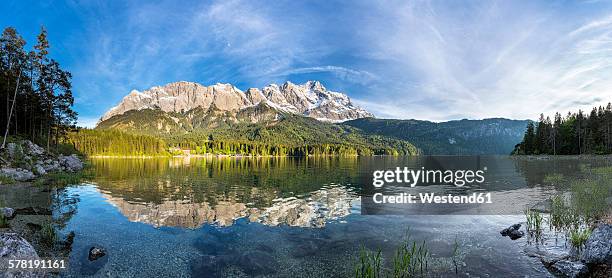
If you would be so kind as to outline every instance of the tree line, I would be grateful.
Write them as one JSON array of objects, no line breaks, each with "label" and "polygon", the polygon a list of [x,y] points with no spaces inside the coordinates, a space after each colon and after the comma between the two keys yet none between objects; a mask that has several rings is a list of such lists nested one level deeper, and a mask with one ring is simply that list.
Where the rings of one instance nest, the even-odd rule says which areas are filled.
[{"label": "tree line", "polygon": [[49,57],[50,44],[47,39],[47,30],[42,26],[35,44],[30,50],[25,50],[26,42],[14,27],[8,27],[3,30],[0,40],[0,101],[3,102],[0,114],[0,128],[3,132],[2,147],[5,145],[7,136],[20,136],[46,146],[47,150],[58,144],[60,140],[76,123],[77,113],[71,109],[74,102],[72,92],[71,73],[63,69],[57,61]]},{"label": "tree line", "polygon": [[80,152],[87,155],[134,156],[182,155],[186,149],[192,154],[238,155],[255,156],[327,156],[388,155],[405,155],[397,150],[390,148],[383,148],[375,149],[339,144],[328,144],[292,146],[265,144],[254,142],[235,140],[216,140],[209,136],[198,142],[188,140],[180,142],[168,143],[163,139],[149,135],[128,133],[112,129],[105,130],[89,129],[81,129],[67,133],[62,142],[71,145]]},{"label": "tree line", "polygon": [[612,104],[608,103],[606,107],[595,107],[587,114],[580,110],[576,113],[569,113],[563,118],[560,113],[556,113],[552,120],[542,114],[537,123],[529,122],[522,142],[516,145],[513,154],[539,155],[537,154],[556,155],[604,154],[612,154]]}]

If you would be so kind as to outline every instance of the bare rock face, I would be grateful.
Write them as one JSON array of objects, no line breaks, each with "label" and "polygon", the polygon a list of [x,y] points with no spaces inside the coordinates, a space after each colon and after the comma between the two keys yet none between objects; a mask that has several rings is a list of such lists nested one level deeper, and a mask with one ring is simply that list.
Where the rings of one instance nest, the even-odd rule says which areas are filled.
[{"label": "bare rock face", "polygon": [[251,88],[244,92],[230,84],[218,84],[207,86],[192,82],[181,81],[151,88],[142,92],[134,90],[124,98],[119,104],[108,111],[99,121],[103,121],[132,110],[157,109],[168,112],[184,113],[197,108],[207,110],[212,106],[215,110],[237,112],[255,106],[265,101],[271,107],[283,112],[292,113],[315,118],[322,121],[337,122],[372,116],[372,114],[353,104],[345,94],[327,90],[319,81],[309,81],[301,85],[297,85],[287,81],[281,86],[274,84],[269,85],[260,90],[256,88]]}]

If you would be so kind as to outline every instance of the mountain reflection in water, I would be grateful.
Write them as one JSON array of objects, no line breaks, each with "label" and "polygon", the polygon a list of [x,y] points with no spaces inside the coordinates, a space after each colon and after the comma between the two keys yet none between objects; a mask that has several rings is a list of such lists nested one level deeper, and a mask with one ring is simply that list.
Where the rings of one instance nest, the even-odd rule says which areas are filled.
[{"label": "mountain reflection in water", "polygon": [[[299,227],[319,228],[325,226],[326,222],[339,219],[351,213],[352,204],[359,201],[359,197],[353,188],[338,183],[351,184],[351,179],[347,180],[346,176],[354,175],[356,159],[333,159],[257,158],[233,158],[219,159],[210,158],[115,159],[93,159],[93,169],[96,175],[94,182],[101,195],[131,221],[149,224],[155,227],[168,226],[190,228],[197,228],[205,224],[211,224],[222,227],[230,226],[238,219],[243,218],[269,226],[285,225]],[[317,175],[316,171],[328,172],[323,176]]]},{"label": "mountain reflection in water", "polygon": [[337,220],[350,214],[352,204],[359,200],[356,194],[348,188],[338,185],[331,185],[299,198],[293,197],[275,199],[273,204],[269,207],[250,207],[244,203],[236,202],[232,200],[220,201],[213,205],[206,202],[194,203],[183,200],[170,200],[164,201],[160,204],[141,202],[129,202],[120,197],[113,197],[111,192],[101,191],[102,196],[132,222],[139,222],[149,224],[155,227],[168,226],[191,228],[196,228],[206,224],[213,224],[223,227],[232,225],[238,218],[246,218],[252,222],[256,222],[271,226],[285,224],[289,226],[317,228],[324,227],[327,221]]}]

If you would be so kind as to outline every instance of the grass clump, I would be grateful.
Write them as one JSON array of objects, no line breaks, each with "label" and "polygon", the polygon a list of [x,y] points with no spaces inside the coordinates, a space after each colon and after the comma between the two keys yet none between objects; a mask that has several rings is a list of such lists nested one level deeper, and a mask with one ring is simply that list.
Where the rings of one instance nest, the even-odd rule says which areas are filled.
[{"label": "grass clump", "polygon": [[0,215],[0,228],[7,228],[9,227],[9,223],[7,219],[6,219],[4,215]]},{"label": "grass clump", "polygon": [[408,238],[397,250],[393,262],[392,278],[402,278],[422,276],[427,272],[429,252],[424,241],[420,244],[414,241],[412,241]]},{"label": "grass clump", "polygon": [[610,208],[607,203],[607,198],[611,196],[612,188],[612,183],[609,176],[600,176],[583,180],[576,180],[571,183],[572,199],[572,204],[577,213],[581,216],[584,223],[590,223],[598,219],[600,219],[608,213]]},{"label": "grass clump", "polygon": [[543,183],[553,185],[559,185],[565,182],[566,181],[565,177],[561,174],[557,173],[553,173],[551,174],[547,174],[544,178]]},{"label": "grass clump", "polygon": [[524,213],[526,217],[527,223],[526,227],[528,232],[533,236],[539,237],[541,235],[542,231],[544,217],[543,216],[540,212],[527,208]]},{"label": "grass clump", "polygon": [[13,178],[3,175],[0,174],[0,184],[5,185],[10,184],[12,184],[16,181]]},{"label": "grass clump", "polygon": [[40,231],[40,239],[42,243],[48,246],[51,246],[56,242],[57,238],[57,234],[52,224],[48,223],[43,225],[41,230]]},{"label": "grass clump", "polygon": [[[405,241],[398,247],[389,269],[384,270],[382,254],[380,250],[376,252],[369,251],[362,247],[360,251],[359,260],[355,268],[355,277],[362,278],[389,277],[398,278],[421,277],[425,276],[428,271],[428,267],[430,258],[430,254],[425,242],[420,242],[412,241],[408,235]],[[458,254],[459,245],[455,241],[454,253]],[[456,264],[455,257],[453,260]],[[457,264],[456,269],[457,272]]]},{"label": "grass clump", "polygon": [[588,227],[584,229],[575,229],[571,231],[570,232],[569,237],[572,247],[576,248],[579,252],[583,249],[582,248],[590,236],[591,235],[591,231]]},{"label": "grass clump", "polygon": [[581,218],[579,214],[573,206],[570,205],[562,195],[556,195],[551,198],[551,209],[549,219],[549,229],[557,231],[567,231],[571,229],[575,229],[579,227],[582,223]]},{"label": "grass clump", "polygon": [[69,185],[78,184],[82,182],[83,180],[91,178],[91,174],[87,171],[81,171],[72,173],[68,172],[58,172],[50,173],[44,176],[37,179],[32,184],[36,186],[41,186],[46,185],[56,187],[61,187]]},{"label": "grass clump", "polygon": [[382,259],[381,250],[379,250],[375,253],[366,249],[362,246],[360,252],[359,261],[355,269],[355,278],[375,278],[382,277]]}]

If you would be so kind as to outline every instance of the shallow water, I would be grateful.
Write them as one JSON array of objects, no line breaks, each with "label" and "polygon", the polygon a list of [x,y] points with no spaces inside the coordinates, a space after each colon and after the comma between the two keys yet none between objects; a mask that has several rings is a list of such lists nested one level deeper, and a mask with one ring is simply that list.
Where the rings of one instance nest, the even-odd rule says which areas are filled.
[{"label": "shallow water", "polygon": [[[512,224],[525,221],[523,215],[361,215],[361,203],[359,197],[372,170],[390,168],[400,165],[418,167],[427,163],[426,158],[404,157],[327,158],[212,158],[92,159],[92,166],[95,176],[92,181],[66,190],[65,198],[77,200],[76,210],[61,229],[63,235],[73,230],[76,234],[70,258],[70,269],[63,275],[74,276],[85,274],[98,276],[179,277],[189,276],[204,277],[226,276],[333,277],[354,276],[354,267],[361,247],[382,251],[385,258],[391,257],[408,232],[413,240],[426,242],[433,258],[428,268],[431,276],[455,275],[452,248],[456,241],[460,246],[457,256],[459,276],[498,277],[502,272],[508,276],[550,277],[539,260],[525,256],[523,249],[528,244],[526,237],[514,241],[500,236],[499,231]],[[590,167],[611,165],[607,158],[581,159],[564,158],[551,160],[514,159],[507,157],[484,157],[483,161],[490,167],[485,188],[502,196],[505,203],[521,206],[544,200],[550,195],[565,189],[543,184],[544,175],[555,172],[570,176],[577,176]],[[87,251],[94,245],[108,249],[108,256],[92,263],[87,260]]]}]

